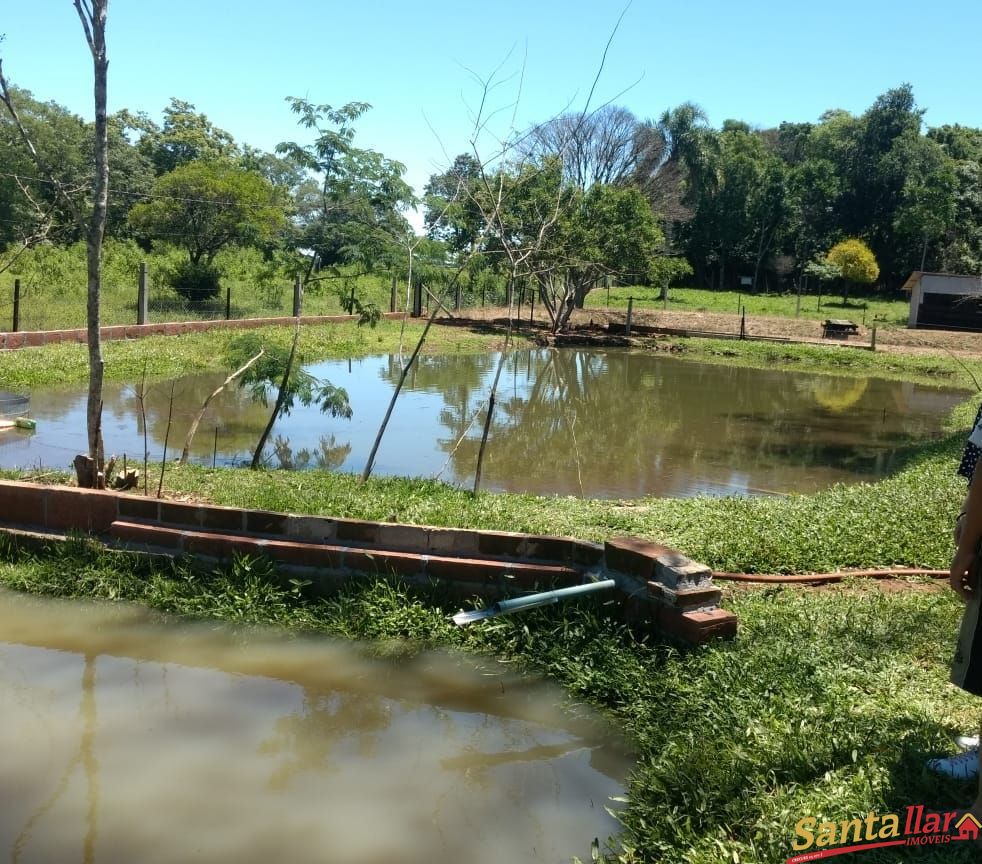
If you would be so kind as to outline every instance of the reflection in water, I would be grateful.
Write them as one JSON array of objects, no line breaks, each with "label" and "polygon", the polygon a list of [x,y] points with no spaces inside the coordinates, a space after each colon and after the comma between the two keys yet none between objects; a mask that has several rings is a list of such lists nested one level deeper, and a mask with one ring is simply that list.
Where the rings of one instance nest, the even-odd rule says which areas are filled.
[{"label": "reflection in water", "polygon": [[203,625],[179,625],[136,607],[57,603],[0,592],[0,740],[5,762],[0,781],[0,848],[14,864],[81,860],[87,864],[190,861],[229,862],[441,862],[560,861],[587,857],[591,839],[617,833],[617,823],[603,810],[608,798],[619,793],[631,763],[619,739],[596,718],[561,710],[562,692],[495,667],[437,653],[408,659],[377,659],[351,645]]},{"label": "reflection in water", "polygon": [[[942,419],[963,393],[900,382],[724,367],[630,352],[564,349],[515,352],[507,358],[483,471],[485,488],[551,494],[621,497],[810,492],[833,483],[875,479],[895,471],[907,447],[939,435]],[[433,477],[450,461],[444,476],[456,484],[471,485],[484,412],[472,423],[488,393],[498,355],[421,356],[409,377],[376,460],[375,473]],[[298,407],[279,423],[265,458],[272,467],[361,471],[402,366],[395,356],[316,364],[309,371],[347,389],[355,415],[351,421],[323,416],[317,408]],[[65,466],[84,446],[84,392],[47,390],[32,393],[33,415],[39,420],[38,433],[0,432],[0,465]],[[247,393],[233,387],[215,399],[194,442],[191,455],[197,462],[235,464],[248,457],[268,416],[268,409],[253,402]],[[143,442],[138,407],[131,387],[107,388],[104,430],[108,450],[142,462]],[[181,442],[195,411],[223,374],[182,377],[178,382],[171,441]],[[158,382],[146,401],[151,458],[159,458],[167,424],[170,382]]]}]

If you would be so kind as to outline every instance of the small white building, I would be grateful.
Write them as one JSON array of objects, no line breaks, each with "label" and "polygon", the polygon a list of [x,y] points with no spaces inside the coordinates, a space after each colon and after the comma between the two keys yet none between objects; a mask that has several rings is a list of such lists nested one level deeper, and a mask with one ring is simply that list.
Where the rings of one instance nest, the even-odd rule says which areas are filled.
[{"label": "small white building", "polygon": [[982,276],[914,271],[902,287],[911,293],[908,328],[978,331],[982,331]]}]

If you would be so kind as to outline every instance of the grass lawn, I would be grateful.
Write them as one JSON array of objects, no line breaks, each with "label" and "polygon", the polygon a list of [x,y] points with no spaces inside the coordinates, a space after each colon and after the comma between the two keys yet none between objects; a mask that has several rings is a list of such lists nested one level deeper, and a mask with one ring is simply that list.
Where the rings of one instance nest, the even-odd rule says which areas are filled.
[{"label": "grass lawn", "polygon": [[[739,314],[742,307],[748,316],[796,317],[797,299],[796,294],[756,294],[689,288],[671,288],[669,294],[668,310],[686,312],[706,312]],[[799,316],[803,318],[822,320],[829,318],[846,318],[871,325],[875,322],[879,326],[906,326],[909,313],[908,299],[853,298],[844,303],[840,295],[822,295],[812,293],[801,296]],[[606,289],[596,289],[587,296],[585,304],[586,309],[597,308],[626,309],[629,298],[633,297],[635,310],[650,309],[660,310],[666,308],[660,297],[660,289],[643,286],[629,286],[609,289],[609,297]]]}]

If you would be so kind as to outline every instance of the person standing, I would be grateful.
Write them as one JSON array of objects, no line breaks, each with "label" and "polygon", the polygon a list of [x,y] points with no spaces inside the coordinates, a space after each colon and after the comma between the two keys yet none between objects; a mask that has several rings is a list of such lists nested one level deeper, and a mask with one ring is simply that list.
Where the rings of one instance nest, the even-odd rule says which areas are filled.
[{"label": "person standing", "polygon": [[[952,670],[951,683],[974,695],[982,697],[982,577],[982,557],[979,549],[982,537],[982,470],[980,466],[982,451],[982,407],[980,405],[957,472],[969,481],[969,490],[956,521],[955,532],[956,550],[950,566],[949,583],[966,604],[958,639]],[[969,746],[964,752],[955,756],[929,760],[928,769],[957,779],[972,779],[980,775],[980,760],[979,739],[961,738],[959,742]],[[982,812],[982,784],[973,812]]]}]

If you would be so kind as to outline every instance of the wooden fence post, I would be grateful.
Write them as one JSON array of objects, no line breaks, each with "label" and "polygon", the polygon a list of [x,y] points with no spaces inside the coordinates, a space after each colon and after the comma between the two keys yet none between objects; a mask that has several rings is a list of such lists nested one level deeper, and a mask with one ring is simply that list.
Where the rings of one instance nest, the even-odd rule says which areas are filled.
[{"label": "wooden fence post", "polygon": [[12,332],[18,332],[20,324],[20,279],[15,279],[14,282],[13,305],[12,324]]},{"label": "wooden fence post", "polygon": [[391,280],[390,301],[390,313],[395,313],[397,310],[397,279],[394,275]]},{"label": "wooden fence post", "polygon": [[303,284],[301,276],[297,275],[295,278],[293,296],[293,318],[300,317],[302,306]]},{"label": "wooden fence post", "polygon": [[141,262],[139,266],[138,287],[137,318],[137,325],[143,325],[147,324],[148,310],[148,278],[147,263]]},{"label": "wooden fence post", "polygon": [[629,337],[631,332],[633,308],[633,297],[629,297],[629,299],[626,317],[625,335]]}]

